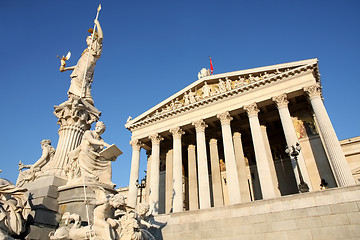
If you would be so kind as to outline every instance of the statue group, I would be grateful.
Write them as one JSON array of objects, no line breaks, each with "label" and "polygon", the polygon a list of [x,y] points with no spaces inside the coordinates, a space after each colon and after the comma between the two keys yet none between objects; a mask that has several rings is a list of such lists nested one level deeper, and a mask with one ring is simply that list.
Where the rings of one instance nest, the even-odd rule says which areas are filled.
[{"label": "statue group", "polygon": [[[60,59],[60,72],[72,70],[70,87],[67,94],[69,99],[55,107],[54,115],[58,118],[59,130],[59,138],[56,149],[51,144],[51,140],[45,139],[41,141],[42,155],[32,166],[19,162],[19,175],[16,185],[4,180],[0,181],[0,239],[26,239],[29,232],[28,226],[35,222],[27,222],[29,214],[36,216],[37,209],[31,209],[32,201],[28,199],[28,195],[32,195],[32,190],[37,189],[37,181],[44,185],[43,179],[56,178],[61,179],[61,184],[55,186],[70,190],[68,196],[73,196],[79,189],[84,191],[84,197],[78,199],[73,212],[65,211],[67,206],[62,206],[58,203],[58,214],[63,214],[57,230],[54,226],[49,234],[50,239],[83,239],[104,240],[113,239],[130,240],[155,239],[147,229],[151,227],[159,227],[159,225],[153,224],[149,207],[146,203],[142,203],[135,209],[127,205],[124,197],[114,189],[115,185],[112,181],[111,163],[122,153],[116,145],[105,142],[101,136],[105,130],[105,124],[98,119],[102,113],[95,108],[91,92],[91,85],[93,81],[96,62],[101,56],[103,44],[103,32],[98,19],[100,8],[99,6],[93,29],[88,30],[92,34],[86,38],[87,47],[81,55],[76,65],[71,67],[66,67],[66,62],[70,57],[70,53]],[[87,200],[86,189],[95,193]],[[87,219],[80,218],[86,207]],[[96,122],[95,129],[91,131],[91,125]]]}]

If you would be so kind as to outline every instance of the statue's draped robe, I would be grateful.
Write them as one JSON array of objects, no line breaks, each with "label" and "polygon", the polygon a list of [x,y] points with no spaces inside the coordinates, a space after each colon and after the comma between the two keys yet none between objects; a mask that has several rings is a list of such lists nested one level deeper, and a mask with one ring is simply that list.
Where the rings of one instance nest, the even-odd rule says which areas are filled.
[{"label": "statue's draped robe", "polygon": [[[73,71],[71,75],[70,74],[71,80],[71,84],[68,92],[69,97],[71,94],[80,97],[91,100],[92,102],[91,89],[91,84],[93,80],[94,71],[96,62],[100,57],[102,52],[102,43],[96,38],[93,42],[91,49],[89,51],[89,47],[84,50]],[[83,94],[82,93],[82,88],[84,77],[85,74],[85,80]]]},{"label": "statue's draped robe", "polygon": [[[74,178],[77,179],[85,177],[89,181],[100,182],[105,184],[114,185],[111,181],[111,161],[105,160],[99,156],[99,151],[103,150],[103,146],[94,145],[89,142],[84,136],[80,145],[75,149],[69,153],[69,158],[76,163],[72,168],[78,168],[78,172]],[[91,136],[95,139],[102,140],[100,136],[97,136],[94,132],[90,131]]]}]

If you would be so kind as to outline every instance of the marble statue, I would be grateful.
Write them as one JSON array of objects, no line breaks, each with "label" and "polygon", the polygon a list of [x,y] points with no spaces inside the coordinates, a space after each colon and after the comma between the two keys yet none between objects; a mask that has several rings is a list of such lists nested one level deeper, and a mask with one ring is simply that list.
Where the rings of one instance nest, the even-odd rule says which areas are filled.
[{"label": "marble statue", "polygon": [[221,79],[219,79],[219,83],[218,84],[220,93],[223,93],[227,91],[226,87],[226,83]]},{"label": "marble statue", "polygon": [[184,95],[184,105],[186,105],[190,104],[190,101],[189,96],[187,92],[185,92]]},{"label": "marble statue", "polygon": [[196,93],[190,90],[188,94],[190,103],[195,103],[196,102],[196,98],[195,97]]},{"label": "marble statue", "polygon": [[94,220],[92,225],[81,227],[81,219],[79,215],[66,212],[62,217],[62,226],[55,231],[51,232],[49,235],[52,240],[68,239],[79,240],[91,239],[102,240],[152,240],[156,239],[145,229],[152,227],[160,228],[160,226],[149,222],[152,216],[153,215],[148,216],[149,209],[149,205],[141,202],[136,210],[126,205],[124,196],[120,194],[110,194],[106,195],[104,189],[100,187],[92,188],[96,193],[96,201],[87,201],[86,204],[96,205],[93,212]]},{"label": "marble statue", "polygon": [[[86,42],[88,46],[82,53],[80,58],[75,66],[69,67],[61,66],[59,71],[63,72],[69,70],[74,70],[70,76],[71,80],[71,84],[68,93],[69,97],[73,95],[78,97],[83,98],[87,101],[92,104],[94,103],[91,94],[91,84],[93,81],[94,71],[96,62],[100,57],[102,52],[103,32],[100,25],[99,21],[96,19],[94,22],[98,30],[91,35],[86,38]],[[88,32],[93,32],[92,28]],[[85,82],[83,87],[83,81]]]},{"label": "marble statue", "polygon": [[198,74],[198,79],[201,79],[203,77],[210,76],[210,70],[205,68],[202,68]]},{"label": "marble statue", "polygon": [[0,239],[5,239],[10,240],[19,238],[18,236],[26,231],[26,222],[31,209],[28,203],[27,189],[20,188],[14,185],[9,181],[5,179],[0,179]]},{"label": "marble statue", "polygon": [[204,86],[202,88],[203,98],[206,98],[211,96],[211,87],[206,83],[208,82],[204,82]]},{"label": "marble statue", "polygon": [[227,91],[233,90],[232,89],[232,80],[227,77],[226,77],[225,81],[226,79],[226,87]]},{"label": "marble statue", "polygon": [[[19,165],[19,170],[20,172],[17,181],[16,186],[21,187],[26,183],[29,182],[34,181],[41,173],[42,168],[54,157],[55,153],[55,148],[51,146],[51,140],[45,139],[41,141],[42,154],[40,158],[32,165],[24,165],[24,164],[20,162]],[[22,171],[21,170],[26,168],[30,168],[28,170]]]},{"label": "marble statue", "polygon": [[68,154],[70,161],[67,171],[69,181],[68,184],[75,183],[81,183],[86,180],[86,182],[98,182],[109,185],[114,186],[114,185],[111,181],[111,161],[115,159],[106,159],[99,153],[106,147],[110,147],[110,145],[104,141],[101,137],[105,130],[105,124],[102,122],[97,122],[94,130],[87,130],[84,134],[80,145]]}]

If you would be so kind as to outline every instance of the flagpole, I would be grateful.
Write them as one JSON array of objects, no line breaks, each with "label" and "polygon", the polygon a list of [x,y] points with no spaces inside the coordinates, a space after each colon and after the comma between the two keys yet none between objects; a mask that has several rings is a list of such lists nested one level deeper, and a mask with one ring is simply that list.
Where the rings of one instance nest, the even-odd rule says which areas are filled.
[{"label": "flagpole", "polygon": [[[89,54],[87,60],[82,83],[81,94],[80,98],[85,97],[85,83],[87,70],[90,56],[91,53],[90,53],[93,42],[95,32],[96,28],[96,23],[94,23],[93,34],[92,32],[91,38],[91,42],[89,48],[88,46]],[[101,5],[100,3],[97,9],[97,12],[96,17],[94,21],[96,21],[98,19],[99,13],[101,9]]]}]

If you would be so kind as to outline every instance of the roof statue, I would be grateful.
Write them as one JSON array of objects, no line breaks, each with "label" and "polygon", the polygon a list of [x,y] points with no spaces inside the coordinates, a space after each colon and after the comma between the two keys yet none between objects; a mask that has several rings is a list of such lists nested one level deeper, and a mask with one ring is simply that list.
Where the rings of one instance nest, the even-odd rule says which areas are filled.
[{"label": "roof statue", "polygon": [[205,68],[202,68],[198,74],[198,79],[200,79],[207,76],[210,76],[210,70]]}]

